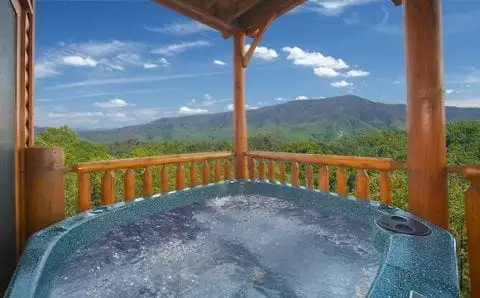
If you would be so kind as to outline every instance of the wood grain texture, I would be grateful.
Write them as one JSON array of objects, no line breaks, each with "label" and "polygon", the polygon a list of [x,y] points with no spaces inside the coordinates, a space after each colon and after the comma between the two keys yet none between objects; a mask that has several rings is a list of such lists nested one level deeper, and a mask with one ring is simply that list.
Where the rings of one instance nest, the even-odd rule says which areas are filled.
[{"label": "wood grain texture", "polygon": [[271,181],[275,181],[275,162],[276,161],[270,160],[268,162],[268,179]]},{"label": "wood grain texture", "polygon": [[133,200],[135,197],[135,172],[131,169],[127,169],[124,174],[124,200],[127,201]]},{"label": "wood grain texture", "polygon": [[245,90],[245,78],[243,66],[243,57],[245,50],[245,32],[241,30],[235,30],[233,37],[233,66],[234,76],[233,80],[234,98],[233,122],[234,138],[235,173],[236,179],[245,179],[247,176],[247,161],[246,156],[247,148],[247,128],[246,113]]},{"label": "wood grain texture", "polygon": [[108,172],[105,172],[102,178],[101,201],[101,205],[110,205],[114,203],[114,179],[113,175],[111,171],[106,171]]},{"label": "wood grain texture", "polygon": [[446,158],[445,114],[443,82],[442,23],[441,0],[404,0],[403,3],[407,83],[407,119],[406,123],[407,139],[407,158],[409,210],[413,213],[443,228],[448,228],[448,210],[447,189]]},{"label": "wood grain texture", "polygon": [[336,192],[341,195],[345,196],[348,194],[347,185],[347,181],[345,169],[342,167],[337,167],[336,178]]},{"label": "wood grain texture", "polygon": [[305,166],[305,170],[306,174],[305,173],[306,180],[306,184],[307,188],[313,188],[313,168],[311,164],[309,163],[308,162]]},{"label": "wood grain texture", "polygon": [[143,182],[143,196],[146,197],[150,197],[154,194],[153,193],[152,173],[149,167],[147,167],[144,171],[142,178]]},{"label": "wood grain texture", "polygon": [[214,162],[214,182],[219,182],[221,180],[221,176],[220,169],[219,161],[216,159]]},{"label": "wood grain texture", "polygon": [[357,169],[356,184],[356,197],[362,199],[369,199],[369,178],[366,170],[364,169],[359,169],[358,171]]},{"label": "wood grain texture", "polygon": [[322,165],[319,170],[319,190],[328,192],[330,190],[329,181],[329,171],[328,166],[324,165]]},{"label": "wood grain texture", "polygon": [[202,184],[205,185],[209,184],[210,182],[210,174],[209,165],[208,161],[204,161],[202,165]]},{"label": "wood grain texture", "polygon": [[180,163],[177,165],[176,174],[176,190],[183,190],[185,187],[185,172],[184,167],[182,163]]},{"label": "wood grain texture", "polygon": [[171,164],[175,164],[187,162],[226,158],[232,156],[232,152],[207,152],[203,153],[197,153],[173,155],[157,156],[123,159],[77,163],[72,169],[73,172],[92,172],[131,168],[132,169]]},{"label": "wood grain texture", "polygon": [[198,185],[197,178],[197,167],[196,162],[191,162],[190,167],[190,187],[196,187]]},{"label": "wood grain texture", "polygon": [[265,178],[265,161],[263,159],[259,159],[261,160],[258,160],[258,179],[264,180]]},{"label": "wood grain texture", "polygon": [[90,177],[88,173],[79,173],[78,176],[78,193],[77,212],[79,213],[91,209],[91,200],[90,181]]},{"label": "wood grain texture", "polygon": [[471,284],[470,293],[471,297],[480,297],[480,175],[471,178],[471,184],[465,194],[465,211],[468,245],[468,257],[470,272],[470,286]]},{"label": "wood grain texture", "polygon": [[257,158],[300,162],[305,163],[311,163],[334,166],[350,167],[360,169],[371,169],[388,171],[403,168],[403,166],[392,159],[382,158],[359,157],[355,156],[324,155],[316,154],[285,153],[278,152],[247,151],[247,156]]},{"label": "wood grain texture", "polygon": [[297,162],[293,162],[291,166],[291,184],[294,186],[299,186],[299,165]]}]

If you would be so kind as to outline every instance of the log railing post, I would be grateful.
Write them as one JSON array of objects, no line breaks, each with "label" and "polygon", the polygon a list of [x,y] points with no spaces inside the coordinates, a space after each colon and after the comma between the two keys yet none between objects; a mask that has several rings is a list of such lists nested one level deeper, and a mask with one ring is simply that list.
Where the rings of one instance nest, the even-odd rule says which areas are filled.
[{"label": "log railing post", "polygon": [[470,178],[471,185],[465,193],[465,213],[467,233],[468,251],[468,257],[470,273],[470,283],[471,287],[470,292],[471,297],[480,297],[480,176]]},{"label": "log railing post", "polygon": [[111,171],[106,171],[103,176],[102,179],[101,201],[101,205],[110,205],[114,203],[114,179]]},{"label": "log railing post", "polygon": [[411,212],[443,228],[448,228],[448,213],[446,161],[445,110],[443,94],[443,71],[441,7],[443,1],[437,0],[403,0],[403,6],[405,30],[405,42],[407,85],[407,115],[406,113],[408,186],[409,208]]},{"label": "log railing post", "polygon": [[306,178],[306,184],[307,188],[313,188],[313,168],[311,164],[309,163],[308,162],[305,166]]},{"label": "log railing post", "polygon": [[196,187],[198,185],[197,180],[197,166],[195,161],[192,161],[190,167],[190,187]]},{"label": "log railing post", "polygon": [[328,192],[330,190],[329,183],[329,171],[328,166],[324,165],[323,164],[320,168],[319,173],[319,190]]},{"label": "log railing post", "polygon": [[341,195],[345,196],[348,194],[347,185],[347,180],[345,170],[343,167],[339,167],[337,168],[336,179],[336,192]]},{"label": "log railing post", "polygon": [[25,221],[26,235],[27,237],[44,228],[65,219],[65,186],[64,177],[65,173],[64,164],[64,154],[63,149],[58,147],[46,148],[31,147],[25,149]]},{"label": "log railing post", "polygon": [[356,197],[360,198],[361,199],[369,199],[369,178],[366,170],[364,169],[359,169],[357,174],[356,181]]},{"label": "log railing post", "polygon": [[233,58],[234,84],[234,109],[233,116],[234,136],[233,144],[234,142],[235,164],[235,175],[236,179],[243,179],[247,178],[247,162],[246,158],[247,146],[247,130],[246,115],[245,92],[245,82],[243,64],[245,41],[245,32],[242,30],[236,30],[233,35],[233,45],[234,49]]},{"label": "log railing post", "polygon": [[296,162],[292,162],[291,167],[291,184],[294,186],[299,186],[299,164]]},{"label": "log railing post", "polygon": [[80,172],[82,173],[78,173],[78,194],[77,211],[78,213],[91,209],[91,195],[90,180],[90,176],[88,172]]},{"label": "log railing post", "polygon": [[147,167],[144,171],[143,176],[143,196],[146,197],[151,197],[153,194],[152,175],[151,169]]},{"label": "log railing post", "polygon": [[135,172],[131,169],[127,169],[124,174],[124,200],[127,201],[133,200],[135,197]]},{"label": "log railing post", "polygon": [[183,190],[185,187],[185,172],[184,167],[182,163],[180,163],[177,165],[176,176],[176,190]]},{"label": "log railing post", "polygon": [[160,177],[161,192],[163,193],[167,193],[169,189],[169,176],[168,165],[164,165],[161,170]]}]

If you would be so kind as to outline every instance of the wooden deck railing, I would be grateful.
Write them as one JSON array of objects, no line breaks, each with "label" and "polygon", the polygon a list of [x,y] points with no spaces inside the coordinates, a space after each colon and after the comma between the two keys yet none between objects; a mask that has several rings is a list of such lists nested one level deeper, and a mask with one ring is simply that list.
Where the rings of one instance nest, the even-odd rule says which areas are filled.
[{"label": "wooden deck railing", "polygon": [[458,174],[469,180],[470,185],[465,192],[465,217],[467,234],[468,252],[468,258],[470,273],[470,293],[471,297],[480,297],[480,218],[480,165],[474,166],[457,166],[448,168],[448,172]]},{"label": "wooden deck railing", "polygon": [[[263,152],[247,152],[248,159],[249,179],[267,179],[271,181],[278,180],[283,183],[287,182],[286,171],[286,164],[290,162],[290,183],[295,186],[299,186],[301,183],[299,177],[300,168],[299,163],[305,163],[305,186],[309,188],[314,188],[314,174],[313,165],[315,164],[320,166],[318,170],[318,189],[322,191],[330,191],[330,181],[329,166],[336,167],[336,192],[341,195],[347,195],[348,193],[346,168],[353,168],[357,170],[355,185],[355,195],[359,198],[366,199],[370,198],[368,170],[375,170],[380,172],[379,180],[380,196],[380,202],[387,204],[391,204],[391,184],[390,173],[391,171],[403,168],[403,166],[391,159],[345,156],[289,153]],[[278,162],[278,176],[276,173],[276,162]],[[267,177],[265,177],[265,165],[267,168]],[[277,175],[280,179],[276,179]]]},{"label": "wooden deck railing", "polygon": [[[100,205],[107,205],[115,203],[115,184],[113,171],[123,170],[123,200],[127,201],[132,200],[136,197],[136,181],[135,169],[144,169],[142,175],[142,196],[149,197],[153,195],[153,172],[152,167],[161,167],[159,174],[159,188],[162,193],[169,192],[169,172],[168,165],[176,164],[175,175],[175,189],[180,190],[184,189],[186,185],[185,178],[185,168],[184,164],[187,164],[189,169],[189,186],[194,187],[198,185],[198,164],[201,163],[201,183],[205,185],[211,182],[210,161],[213,161],[213,181],[217,182],[221,180],[221,174],[223,171],[223,179],[228,180],[231,176],[231,167],[230,162],[231,152],[210,152],[206,153],[199,153],[125,159],[88,162],[76,164],[72,169],[78,176],[78,189],[77,212],[81,212],[92,208],[90,180],[91,173],[99,172],[103,172],[101,187],[101,196]],[[218,161],[223,159],[223,165]]]}]

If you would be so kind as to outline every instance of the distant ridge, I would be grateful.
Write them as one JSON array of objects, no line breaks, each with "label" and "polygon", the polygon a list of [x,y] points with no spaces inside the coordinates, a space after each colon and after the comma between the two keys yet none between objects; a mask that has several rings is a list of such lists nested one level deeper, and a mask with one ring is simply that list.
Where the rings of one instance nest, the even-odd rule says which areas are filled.
[{"label": "distant ridge", "polygon": [[[378,130],[403,130],[405,126],[405,115],[406,107],[402,104],[387,104],[375,102],[352,95],[347,95],[314,100],[296,100],[273,106],[268,106],[254,110],[248,110],[247,115],[248,131],[249,135],[260,133],[272,133],[284,139],[299,139],[307,137],[313,137],[320,140],[330,139],[343,135],[357,135],[367,132]],[[131,139],[148,140],[221,139],[232,140],[232,112],[221,113],[196,115],[172,118],[161,118],[145,124],[112,129],[91,131],[80,131],[78,136],[94,142],[104,142]],[[446,114],[447,122],[458,120],[480,120],[480,108],[466,108],[446,107]]]}]

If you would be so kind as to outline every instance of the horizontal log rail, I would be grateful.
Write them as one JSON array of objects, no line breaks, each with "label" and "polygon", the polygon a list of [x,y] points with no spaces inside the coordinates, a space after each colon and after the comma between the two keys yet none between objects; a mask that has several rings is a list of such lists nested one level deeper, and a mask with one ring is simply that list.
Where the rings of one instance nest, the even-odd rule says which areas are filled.
[{"label": "horizontal log rail", "polygon": [[465,222],[466,220],[468,258],[470,273],[470,293],[471,297],[480,297],[480,217],[480,165],[466,165],[464,166],[452,166],[447,169],[448,172],[458,174],[469,180],[470,185],[465,192]]},{"label": "horizontal log rail", "polygon": [[295,186],[299,186],[301,184],[299,179],[300,171],[299,163],[305,163],[305,186],[308,188],[314,188],[315,174],[312,165],[319,165],[318,174],[318,189],[321,191],[330,191],[330,171],[329,166],[336,167],[336,192],[341,195],[348,195],[347,176],[345,168],[353,168],[357,170],[355,185],[355,195],[359,198],[366,199],[370,199],[370,182],[367,170],[374,170],[380,172],[379,178],[380,200],[382,203],[391,204],[391,183],[390,172],[395,170],[404,169],[403,165],[391,159],[348,156],[309,154],[286,153],[272,152],[262,152],[255,151],[251,152],[247,152],[249,173],[249,179],[265,179],[265,165],[268,165],[268,180],[275,181],[276,166],[275,162],[279,162],[278,170],[279,172],[279,182],[286,183],[286,163],[290,163],[290,183]]},{"label": "horizontal log rail", "polygon": [[[92,208],[92,174],[102,172],[100,191],[100,197],[95,205],[107,205],[112,204],[117,200],[115,190],[115,171],[120,171],[123,178],[123,201],[129,201],[139,196],[150,197],[155,193],[154,186],[158,185],[157,192],[165,193],[173,189],[181,190],[187,186],[192,187],[199,185],[198,181],[201,180],[201,184],[205,185],[211,182],[217,182],[223,180],[229,180],[231,176],[231,169],[230,160],[232,152],[209,152],[200,153],[147,157],[102,161],[86,162],[77,164],[70,170],[78,175],[78,189],[77,212],[81,212]],[[170,182],[171,174],[170,165],[175,165],[174,176],[174,186]],[[185,165],[188,169],[189,180],[186,184],[186,176]],[[136,181],[139,177],[142,185],[137,185]],[[140,174],[138,169],[145,169]],[[197,170],[201,166],[201,173]]]},{"label": "horizontal log rail", "polygon": [[124,159],[87,162],[75,164],[71,171],[78,173],[95,172],[131,168],[131,169],[138,168],[145,168],[145,167],[187,162],[200,161],[225,158],[232,156],[232,152],[207,152],[205,153],[200,153],[184,154],[160,156],[144,157]]}]

